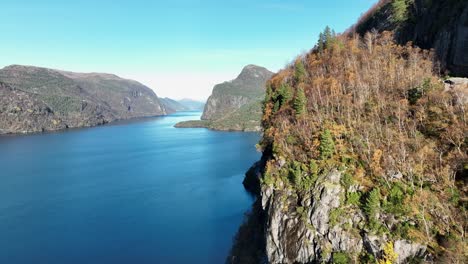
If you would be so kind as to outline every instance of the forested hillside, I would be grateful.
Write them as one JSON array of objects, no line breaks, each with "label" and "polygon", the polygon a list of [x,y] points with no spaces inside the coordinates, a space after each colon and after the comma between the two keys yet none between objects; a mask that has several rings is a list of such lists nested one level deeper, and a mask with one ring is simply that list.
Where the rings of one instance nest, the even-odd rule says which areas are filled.
[{"label": "forested hillside", "polygon": [[[297,58],[291,65],[272,77],[268,83],[262,121],[264,134],[259,147],[263,152],[263,158],[249,172],[245,181],[246,187],[258,192],[259,199],[250,218],[240,230],[229,262],[236,263],[256,263],[265,256],[270,263],[307,263],[322,262],[345,263],[400,263],[413,261],[432,260],[442,263],[466,263],[466,181],[468,168],[467,141],[468,130],[466,109],[468,101],[467,86],[450,81],[445,84],[435,70],[433,53],[411,45],[397,45],[391,32],[346,36],[337,36],[327,28],[311,52]],[[253,243],[246,243],[249,237]]]}]

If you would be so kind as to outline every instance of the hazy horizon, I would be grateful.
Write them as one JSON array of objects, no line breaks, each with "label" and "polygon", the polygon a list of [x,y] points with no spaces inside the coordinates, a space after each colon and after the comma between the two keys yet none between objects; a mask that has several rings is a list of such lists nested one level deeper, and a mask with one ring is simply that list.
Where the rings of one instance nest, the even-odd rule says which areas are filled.
[{"label": "hazy horizon", "polygon": [[274,72],[282,68],[296,56],[313,47],[319,33],[327,24],[339,32],[349,28],[376,0],[347,1],[343,0],[331,0],[326,2],[294,1],[261,1],[254,3],[244,0],[232,2],[180,0],[169,3],[148,3],[144,1],[102,1],[98,3],[88,0],[73,3],[51,0],[36,2],[29,0],[19,0],[3,4],[5,22],[0,25],[4,40],[0,46],[0,68],[13,64],[30,65],[79,72],[95,72],[110,73],[140,82],[153,89],[159,97],[167,97],[179,100],[185,98],[204,101],[208,98],[215,84],[235,79],[245,65],[253,64],[265,67]]}]

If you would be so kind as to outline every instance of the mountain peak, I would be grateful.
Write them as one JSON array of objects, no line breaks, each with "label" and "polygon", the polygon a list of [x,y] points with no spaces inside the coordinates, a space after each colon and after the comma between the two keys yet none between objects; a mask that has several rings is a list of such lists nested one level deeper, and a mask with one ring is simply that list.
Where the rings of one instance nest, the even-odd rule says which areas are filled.
[{"label": "mountain peak", "polygon": [[259,80],[265,80],[265,81],[270,78],[273,74],[272,72],[267,69],[263,67],[251,64],[249,64],[243,68],[241,72],[236,79],[231,82],[256,82]]}]

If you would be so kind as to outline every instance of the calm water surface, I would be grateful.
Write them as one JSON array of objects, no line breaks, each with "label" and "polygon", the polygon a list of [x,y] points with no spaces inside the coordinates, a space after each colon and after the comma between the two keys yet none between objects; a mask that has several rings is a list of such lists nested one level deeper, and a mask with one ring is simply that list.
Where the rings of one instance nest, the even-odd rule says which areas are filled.
[{"label": "calm water surface", "polygon": [[223,263],[232,243],[232,239],[252,201],[241,185],[244,173],[259,156],[254,147],[260,136],[256,133],[244,133],[215,132],[203,129],[176,129],[172,127],[176,122],[197,118],[201,113],[178,113],[170,116],[139,121],[57,133],[0,137],[0,263],[164,263]]}]

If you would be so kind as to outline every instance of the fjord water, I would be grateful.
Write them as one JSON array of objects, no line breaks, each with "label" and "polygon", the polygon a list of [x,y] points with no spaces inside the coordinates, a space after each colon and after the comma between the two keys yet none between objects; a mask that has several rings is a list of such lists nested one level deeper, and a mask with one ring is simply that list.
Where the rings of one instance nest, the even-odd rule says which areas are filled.
[{"label": "fjord water", "polygon": [[201,129],[177,129],[172,126],[179,121],[198,119],[200,113],[180,113],[168,116],[71,131],[23,136],[10,136],[0,137],[0,263],[223,263],[229,251],[233,237],[252,201],[252,197],[242,188],[243,173],[260,157],[254,146],[260,135],[253,133],[218,132]]}]

